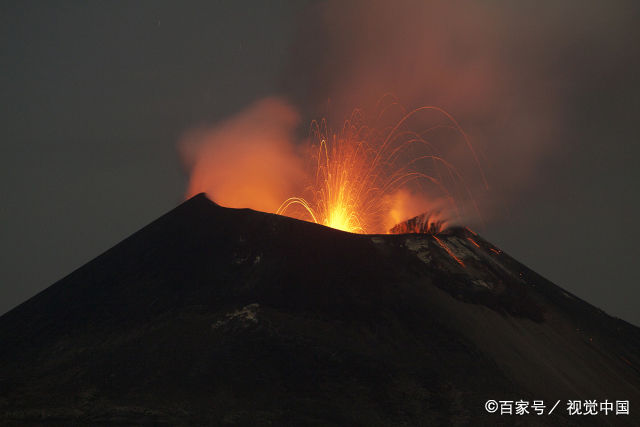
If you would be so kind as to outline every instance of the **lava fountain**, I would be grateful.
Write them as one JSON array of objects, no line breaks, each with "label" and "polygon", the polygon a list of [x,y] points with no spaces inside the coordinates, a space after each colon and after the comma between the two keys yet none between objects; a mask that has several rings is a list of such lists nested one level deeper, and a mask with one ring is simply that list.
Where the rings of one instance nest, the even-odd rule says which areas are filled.
[{"label": "lava fountain", "polygon": [[[398,233],[419,232],[435,234],[454,222],[458,222],[469,208],[479,215],[475,199],[461,172],[442,155],[432,138],[437,132],[448,131],[460,138],[477,169],[484,186],[488,186],[475,149],[466,134],[451,115],[439,107],[425,106],[407,112],[394,101],[380,113],[376,122],[382,122],[391,109],[401,110],[401,118],[389,126],[368,126],[362,110],[355,110],[338,133],[330,129],[326,119],[311,122],[311,137],[314,177],[307,187],[305,196],[290,197],[283,202],[276,213],[310,221],[344,231],[356,233]],[[421,115],[436,116],[438,122],[419,131],[412,130],[409,123]],[[393,226],[415,215],[419,216],[401,226]]]}]

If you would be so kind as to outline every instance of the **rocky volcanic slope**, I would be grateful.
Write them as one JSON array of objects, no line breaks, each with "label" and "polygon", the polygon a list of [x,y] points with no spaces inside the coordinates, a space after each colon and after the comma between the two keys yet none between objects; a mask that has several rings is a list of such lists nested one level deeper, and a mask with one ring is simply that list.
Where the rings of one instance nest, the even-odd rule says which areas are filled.
[{"label": "rocky volcanic slope", "polygon": [[[468,230],[458,228],[439,235],[355,235],[296,220],[253,211],[221,208],[199,194],[0,318],[0,425],[236,424],[347,425],[535,425],[638,424],[640,397],[640,329],[602,312],[542,278]],[[503,416],[486,414],[485,400],[564,400],[553,415]],[[631,416],[566,416],[566,399],[631,400]]]}]

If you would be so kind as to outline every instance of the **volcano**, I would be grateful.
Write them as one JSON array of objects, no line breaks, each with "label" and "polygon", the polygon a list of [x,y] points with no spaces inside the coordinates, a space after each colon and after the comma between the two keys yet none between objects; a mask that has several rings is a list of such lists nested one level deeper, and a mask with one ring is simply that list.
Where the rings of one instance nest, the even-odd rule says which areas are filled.
[{"label": "volcano", "polygon": [[[638,420],[634,403],[640,402],[640,329],[607,314],[541,277],[468,229],[454,228],[438,234],[357,235],[286,217],[243,209],[222,208],[200,193],[0,318],[0,425],[218,425],[222,424],[335,425],[544,425],[635,424]],[[568,416],[566,400],[630,401],[629,415]],[[545,414],[512,415],[487,412],[484,402],[489,401],[544,400]],[[561,401],[555,412],[547,414],[557,400]]]}]

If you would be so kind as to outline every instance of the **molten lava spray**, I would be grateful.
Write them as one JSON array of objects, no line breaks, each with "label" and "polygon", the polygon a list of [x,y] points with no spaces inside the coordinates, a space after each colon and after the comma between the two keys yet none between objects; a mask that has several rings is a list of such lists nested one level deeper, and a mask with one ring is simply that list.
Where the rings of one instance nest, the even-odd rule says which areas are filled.
[{"label": "molten lava spray", "polygon": [[[340,134],[332,133],[324,120],[312,123],[312,136],[315,141],[315,181],[308,191],[310,198],[290,197],[278,209],[277,214],[287,214],[300,218],[305,216],[314,222],[345,231],[360,233],[413,232],[437,233],[449,223],[461,219],[464,202],[476,203],[461,173],[440,154],[435,144],[430,141],[432,134],[445,128],[453,131],[463,141],[476,162],[482,180],[486,183],[475,152],[467,137],[453,118],[443,110],[435,107],[421,107],[406,114],[397,103],[391,102],[383,111],[383,115],[394,108],[402,110],[404,115],[393,125],[381,128],[369,126],[360,110],[354,111],[350,120],[346,121]],[[406,124],[413,118],[420,114],[435,114],[441,120],[436,124],[417,133]],[[410,222],[401,227],[392,227],[400,222],[426,211],[418,221]]]},{"label": "molten lava spray", "polygon": [[[443,144],[461,144],[477,165],[477,178],[486,182],[473,146],[456,121],[444,110],[434,107],[423,107],[407,112],[389,96],[381,100],[375,122],[369,123],[361,110],[355,110],[339,132],[333,132],[325,119],[312,122],[308,153],[305,161],[292,142],[293,125],[296,116],[290,106],[272,99],[256,104],[246,112],[221,127],[189,135],[182,141],[183,155],[192,169],[188,196],[205,190],[214,201],[230,207],[248,207],[306,220],[345,231],[357,233],[420,232],[434,233],[472,213],[477,214],[477,206],[464,176],[453,164],[443,157],[438,147]],[[395,228],[398,223],[427,212],[418,219]],[[411,125],[425,122],[426,118],[431,123],[417,131]]]}]

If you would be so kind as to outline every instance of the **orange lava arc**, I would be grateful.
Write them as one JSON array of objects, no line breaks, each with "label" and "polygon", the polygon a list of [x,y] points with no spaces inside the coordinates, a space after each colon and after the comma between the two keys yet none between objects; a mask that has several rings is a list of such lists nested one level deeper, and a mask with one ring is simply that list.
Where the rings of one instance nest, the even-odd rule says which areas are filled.
[{"label": "orange lava arc", "polygon": [[[369,126],[360,110],[355,110],[340,132],[332,132],[325,119],[311,122],[312,155],[315,178],[307,187],[305,197],[299,196],[290,197],[283,202],[276,213],[306,220],[348,232],[361,233],[438,232],[449,224],[460,219],[464,210],[471,206],[477,211],[475,200],[463,176],[453,164],[445,159],[432,139],[436,132],[449,131],[461,139],[478,170],[482,182],[486,185],[486,180],[475,151],[467,136],[453,117],[438,107],[425,106],[407,113],[403,109],[401,119],[388,126]],[[411,129],[409,123],[421,114],[436,115],[438,122],[419,132]],[[394,225],[427,211],[415,230],[404,227],[391,229]],[[401,108],[394,102],[377,117],[379,121],[391,107]]]}]

